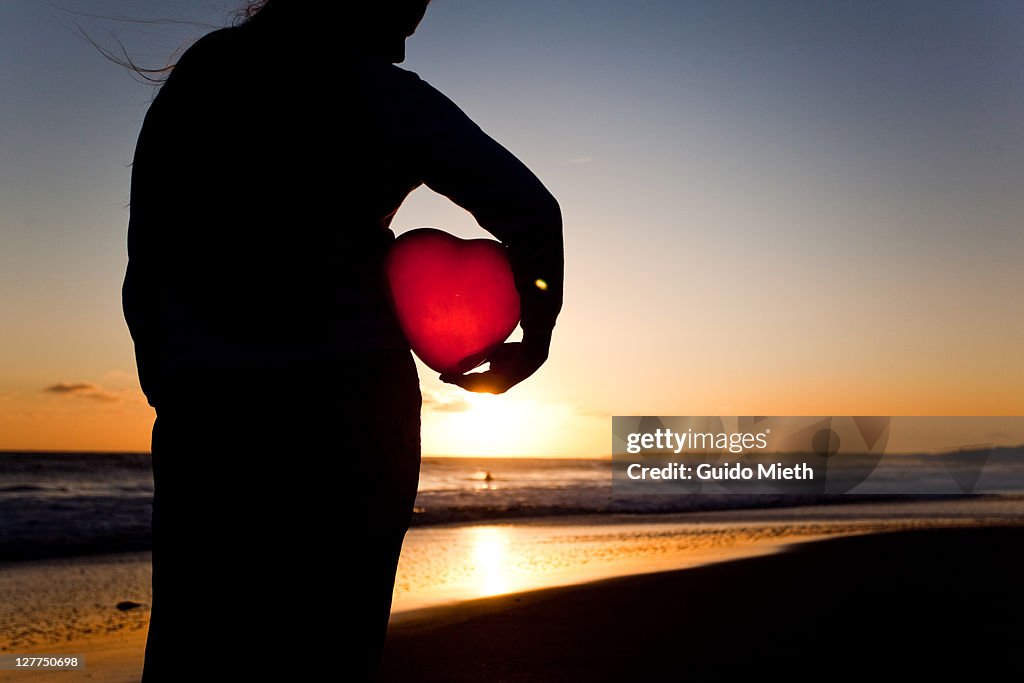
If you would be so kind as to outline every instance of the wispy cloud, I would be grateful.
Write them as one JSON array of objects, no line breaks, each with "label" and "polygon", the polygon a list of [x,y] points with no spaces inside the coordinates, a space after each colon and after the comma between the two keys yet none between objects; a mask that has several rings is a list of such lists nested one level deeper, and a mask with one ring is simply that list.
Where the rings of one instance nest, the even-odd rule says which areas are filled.
[{"label": "wispy cloud", "polygon": [[432,410],[436,412],[462,412],[467,410],[472,406],[469,402],[462,398],[443,395],[437,392],[423,391],[423,406],[425,410]]},{"label": "wispy cloud", "polygon": [[43,391],[69,397],[81,398],[103,402],[118,402],[123,399],[119,394],[112,392],[97,384],[89,382],[72,382],[62,381],[46,387]]},{"label": "wispy cloud", "polygon": [[592,409],[579,406],[575,406],[574,411],[576,414],[584,417],[591,417],[605,419],[611,419],[612,414],[605,410]]}]

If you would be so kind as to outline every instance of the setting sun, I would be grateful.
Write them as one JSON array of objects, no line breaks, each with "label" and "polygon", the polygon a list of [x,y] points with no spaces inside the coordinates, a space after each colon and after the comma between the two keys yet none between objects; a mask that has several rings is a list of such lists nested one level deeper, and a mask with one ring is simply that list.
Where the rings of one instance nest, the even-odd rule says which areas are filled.
[{"label": "setting sun", "polygon": [[472,456],[530,456],[591,457],[604,454],[609,450],[602,416],[585,413],[570,405],[517,396],[514,392],[502,395],[468,393],[458,388],[440,384],[435,388],[424,387],[424,413],[422,427],[423,453],[429,455]]}]

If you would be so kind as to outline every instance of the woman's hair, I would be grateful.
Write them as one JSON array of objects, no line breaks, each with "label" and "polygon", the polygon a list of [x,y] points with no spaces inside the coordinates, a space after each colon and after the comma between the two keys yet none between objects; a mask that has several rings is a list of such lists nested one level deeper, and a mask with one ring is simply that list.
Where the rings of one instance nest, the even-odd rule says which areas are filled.
[{"label": "woman's hair", "polygon": [[[404,56],[404,40],[415,30],[431,0],[361,0],[351,3],[339,3],[335,0],[326,0],[344,15],[346,25],[354,28],[346,37],[353,44],[372,45],[378,43],[385,46],[385,51],[400,62]],[[273,20],[278,16],[296,18],[299,12],[310,12],[313,4],[324,0],[250,0],[236,13],[234,26]],[[157,86],[165,81],[176,66],[176,59],[189,45],[184,45],[174,52],[167,66],[156,68],[147,68],[136,63],[120,40],[116,51],[100,45],[83,30],[82,36],[108,59],[128,69],[139,79]]]},{"label": "woman's hair", "polygon": [[344,26],[352,27],[351,37],[361,38],[400,35],[403,39],[411,35],[422,18],[430,0],[357,0],[345,3],[335,0],[249,0],[238,14],[242,24],[258,17],[287,17],[292,18],[308,16],[322,17],[329,9]]},{"label": "woman's hair", "polygon": [[252,0],[246,4],[246,5],[239,13],[243,21],[246,21],[250,19],[258,13],[267,5],[269,0]]}]

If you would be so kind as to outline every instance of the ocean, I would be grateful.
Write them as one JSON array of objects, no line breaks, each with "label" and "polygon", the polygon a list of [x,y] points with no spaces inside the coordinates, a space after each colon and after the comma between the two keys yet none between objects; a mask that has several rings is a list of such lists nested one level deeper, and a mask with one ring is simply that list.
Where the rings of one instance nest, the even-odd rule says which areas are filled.
[{"label": "ocean", "polygon": [[[0,561],[14,561],[149,549],[153,486],[148,453],[0,453]],[[790,506],[826,502],[852,502],[861,495],[745,495],[726,492],[670,495],[612,495],[612,465],[608,459],[474,458],[424,458],[412,526],[433,526],[447,524],[483,524],[498,520],[590,514],[641,513],[652,514],[704,510]],[[939,492],[957,493],[955,486]]]}]

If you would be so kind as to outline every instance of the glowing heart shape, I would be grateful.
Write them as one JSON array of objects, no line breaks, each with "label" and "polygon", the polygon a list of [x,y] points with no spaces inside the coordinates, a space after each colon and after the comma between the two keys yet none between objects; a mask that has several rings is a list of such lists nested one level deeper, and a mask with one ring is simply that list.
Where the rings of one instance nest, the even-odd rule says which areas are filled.
[{"label": "glowing heart shape", "polygon": [[403,234],[393,244],[387,260],[386,268],[397,318],[413,350],[425,364],[442,374],[466,372],[474,363],[465,364],[468,358],[487,351],[505,341],[519,323],[520,301],[505,250],[497,241],[486,239],[464,240],[434,228],[419,228]]}]

